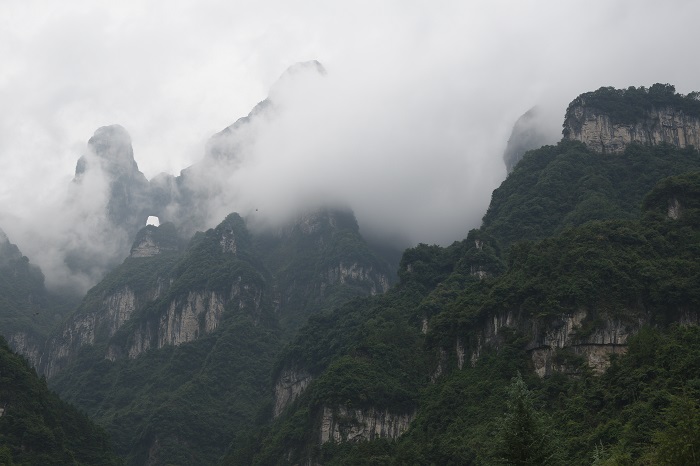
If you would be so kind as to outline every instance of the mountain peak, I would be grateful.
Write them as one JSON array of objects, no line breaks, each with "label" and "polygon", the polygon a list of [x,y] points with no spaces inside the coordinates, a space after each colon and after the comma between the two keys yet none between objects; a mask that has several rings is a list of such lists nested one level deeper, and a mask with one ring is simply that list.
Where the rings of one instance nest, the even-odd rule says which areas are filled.
[{"label": "mountain peak", "polygon": [[317,60],[308,60],[310,61],[299,62],[292,65],[288,67],[286,71],[281,75],[280,79],[285,79],[286,77],[298,75],[304,73],[315,73],[322,76],[326,76],[327,72],[324,66]]},{"label": "mountain peak", "polygon": [[[139,171],[138,166],[135,160],[130,136],[126,129],[120,125],[115,124],[98,128],[93,135],[88,141],[88,149],[91,155],[96,156],[105,171],[115,175],[126,174],[132,174]],[[78,177],[88,169],[89,157],[84,156],[80,158],[76,167],[76,177]]]}]

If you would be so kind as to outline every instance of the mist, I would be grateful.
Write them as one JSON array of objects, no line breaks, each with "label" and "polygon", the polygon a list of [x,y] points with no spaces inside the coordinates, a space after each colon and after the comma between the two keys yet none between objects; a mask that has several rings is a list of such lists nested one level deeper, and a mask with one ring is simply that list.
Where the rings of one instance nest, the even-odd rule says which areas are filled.
[{"label": "mist", "polygon": [[[99,126],[119,123],[128,130],[139,167],[149,180],[162,171],[175,176],[188,166],[198,165],[190,180],[197,188],[212,190],[202,228],[214,226],[233,210],[245,215],[254,229],[279,224],[300,210],[318,205],[347,205],[355,211],[363,234],[400,237],[402,248],[419,242],[449,244],[479,225],[493,191],[507,175],[502,158],[514,121],[537,104],[544,131],[552,142],[559,140],[566,105],[579,94],[605,86],[627,87],[669,82],[684,94],[699,89],[697,60],[693,59],[700,32],[696,25],[700,7],[696,2],[606,1],[448,2],[355,2],[348,4],[262,2],[246,9],[232,2],[157,2],[147,10],[138,1],[109,5],[75,0],[50,8],[40,2],[10,1],[0,5],[0,50],[5,62],[0,74],[0,164],[0,226],[32,262],[42,267],[49,285],[86,289],[129,250],[124,230],[105,215],[108,196],[104,170],[95,168],[78,188],[72,181],[77,158],[90,153],[85,143]],[[235,159],[202,164],[208,138],[247,113],[269,95],[274,107],[237,134]],[[318,58],[327,74],[302,74],[277,82],[289,65]],[[76,273],[65,262],[76,249],[95,258],[96,268]]]}]

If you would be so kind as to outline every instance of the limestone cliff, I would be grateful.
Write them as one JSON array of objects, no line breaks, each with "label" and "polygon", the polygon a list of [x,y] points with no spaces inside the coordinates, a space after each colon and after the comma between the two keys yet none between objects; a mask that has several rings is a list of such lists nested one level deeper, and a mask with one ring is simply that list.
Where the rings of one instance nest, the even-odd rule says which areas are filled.
[{"label": "limestone cliff", "polygon": [[40,360],[44,342],[42,338],[27,331],[16,331],[7,335],[7,341],[12,350],[26,358],[33,367],[37,367]]},{"label": "limestone cliff", "polygon": [[276,381],[274,389],[274,400],[273,417],[277,418],[291,402],[293,402],[307,387],[313,378],[309,373],[304,370],[293,368],[287,368],[281,372]]},{"label": "limestone cliff", "polygon": [[[216,228],[197,234],[186,249],[182,251],[174,224],[144,227],[138,234],[131,249],[131,256],[88,293],[80,307],[47,342],[38,368],[50,378],[67,365],[84,345],[100,346],[106,359],[135,358],[145,351],[191,342],[216,331],[227,313],[246,315],[255,322],[270,317],[262,311],[275,312],[284,325],[299,321],[338,297],[383,293],[389,288],[389,275],[385,266],[370,253],[359,235],[357,224],[351,212],[322,210],[304,215],[276,235],[254,238],[248,230],[243,219],[236,214],[230,215]],[[286,388],[289,394],[278,401],[277,414],[304,389],[308,381],[303,377]],[[342,249],[350,241],[357,249]]]},{"label": "limestone cliff", "polygon": [[184,296],[171,298],[160,312],[157,318],[138,319],[129,334],[125,345],[114,342],[109,345],[107,357],[114,360],[125,355],[133,359],[145,351],[170,345],[174,346],[193,341],[216,330],[221,322],[224,312],[227,307],[243,311],[252,315],[260,313],[263,289],[253,284],[244,282],[239,276],[227,294],[211,290],[199,291],[191,291]]},{"label": "limestone cliff", "polygon": [[[107,345],[105,358],[135,357],[149,349],[189,342],[214,331],[221,321],[226,305],[254,316],[259,313],[262,299],[262,291],[258,275],[249,272],[245,262],[238,259],[234,245],[239,244],[249,247],[243,222],[238,216],[229,216],[220,226],[203,234],[181,258],[177,250],[177,237],[172,224],[145,227],[139,234],[132,248],[132,256],[88,294],[76,312],[47,343],[40,367],[47,376],[51,377],[76,355],[78,350],[85,345]],[[218,274],[216,280],[209,278],[207,273]],[[122,329],[128,323],[128,329]]]},{"label": "limestone cliff", "polygon": [[134,258],[147,257],[152,257],[163,253],[176,252],[180,247],[180,241],[174,225],[171,223],[165,223],[157,227],[153,225],[148,225],[139,231],[131,248],[130,257]]},{"label": "limestone cliff", "polygon": [[396,439],[407,430],[411,422],[415,417],[415,412],[399,414],[373,408],[361,409],[350,409],[344,406],[332,407],[325,406],[322,411],[319,435],[319,444],[330,442],[355,442],[382,439]]},{"label": "limestone cliff", "polygon": [[700,115],[698,111],[700,104],[695,93],[685,96],[675,93],[673,86],[656,84],[648,90],[632,88],[621,90],[610,88],[602,88],[597,91],[581,95],[570,104],[566,112],[563,133],[565,138],[583,142],[591,149],[597,152],[611,154],[623,152],[627,146],[633,143],[652,145],[664,143],[683,148],[690,146],[700,147]]},{"label": "limestone cliff", "polygon": [[67,364],[82,346],[107,341],[130,319],[135,312],[159,297],[167,286],[166,280],[160,280],[157,287],[136,292],[131,286],[125,285],[109,293],[105,293],[98,302],[93,305],[83,305],[84,312],[76,314],[65,322],[58,331],[47,341],[38,367],[41,372],[50,377]]},{"label": "limestone cliff", "polygon": [[622,153],[629,144],[636,143],[654,145],[662,143],[670,144],[680,148],[684,148],[689,146],[700,147],[700,118],[686,115],[681,111],[670,107],[651,110],[644,120],[633,124],[625,123],[616,123],[606,114],[595,109],[578,106],[572,109],[567,114],[565,125],[567,138],[583,142],[590,148],[601,153]]},{"label": "limestone cliff", "polygon": [[[530,353],[536,373],[541,376],[550,375],[554,372],[566,372],[571,370],[566,364],[557,362],[557,350],[569,349],[575,355],[581,356],[593,371],[600,374],[609,366],[609,355],[626,352],[627,339],[639,330],[641,326],[647,322],[641,316],[624,320],[614,318],[600,317],[596,319],[595,326],[587,325],[586,319],[589,313],[583,308],[573,313],[546,319],[538,319],[513,312],[504,312],[486,320],[475,337],[470,342],[470,363],[475,364],[484,348],[498,347],[503,338],[500,334],[507,328],[518,331],[530,338],[525,350]],[[456,346],[460,348],[462,342],[458,342]]]}]

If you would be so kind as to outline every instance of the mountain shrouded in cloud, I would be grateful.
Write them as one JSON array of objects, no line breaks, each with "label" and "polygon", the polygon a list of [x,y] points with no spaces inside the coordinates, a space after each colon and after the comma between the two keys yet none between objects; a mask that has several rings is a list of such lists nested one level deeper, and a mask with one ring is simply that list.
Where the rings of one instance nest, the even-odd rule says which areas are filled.
[{"label": "mountain shrouded in cloud", "polygon": [[[488,158],[489,151],[469,154],[465,152],[472,129],[468,120],[464,120],[457,108],[453,114],[443,114],[432,96],[419,94],[406,98],[384,91],[383,85],[371,90],[355,86],[344,77],[328,72],[316,61],[297,64],[289,69],[271,89],[269,97],[261,102],[245,117],[213,136],[208,143],[204,159],[186,170],[174,181],[161,175],[152,182],[169,202],[164,214],[165,220],[174,220],[172,216],[195,215],[194,225],[211,227],[232,210],[248,216],[253,227],[276,225],[294,216],[298,210],[336,204],[346,205],[355,211],[363,232],[372,235],[401,235],[405,245],[421,241],[447,243],[478,223],[488,201],[488,189],[498,181],[501,161]],[[435,138],[436,133],[447,133],[445,137]]]},{"label": "mountain shrouded in cloud", "polygon": [[21,233],[23,248],[35,264],[39,265],[46,275],[48,287],[83,292],[101,278],[107,270],[119,263],[128,255],[133,237],[143,225],[151,209],[148,181],[139,170],[134,158],[129,134],[122,126],[114,125],[99,128],[89,140],[84,154],[78,160],[73,181],[65,185],[26,223],[5,220],[8,228],[16,234]]},{"label": "mountain shrouded in cloud", "polygon": [[[294,65],[272,86],[269,97],[255,106],[249,114],[212,136],[204,148],[204,156],[176,177],[162,173],[148,182],[136,163],[129,134],[119,124],[100,128],[88,142],[87,150],[78,162],[74,179],[41,210],[42,229],[32,223],[7,222],[15,237],[26,239],[22,249],[47,273],[47,285],[85,290],[128,254],[134,235],[151,214],[175,224],[184,237],[216,225],[231,212],[240,212],[254,230],[278,228],[301,212],[326,207],[351,208],[356,214],[363,234],[376,238],[399,238],[398,248],[421,241],[447,243],[478,223],[488,201],[489,188],[499,177],[483,176],[502,163],[487,157],[469,157],[463,151],[471,132],[468,122],[455,115],[447,117],[451,140],[433,138],[446,118],[435,119],[439,109],[430,105],[432,98],[417,96],[406,103],[379,87],[370,92],[352,85],[342,77],[327,73],[317,60]],[[396,105],[408,105],[397,121]],[[16,234],[27,228],[27,235]]]},{"label": "mountain shrouded in cloud", "polygon": [[[0,224],[32,262],[42,266],[49,285],[74,281],[63,261],[68,250],[80,249],[97,258],[128,248],[100,244],[103,204],[110,202],[108,188],[98,188],[97,171],[83,180],[88,197],[68,200],[65,188],[72,177],[76,158],[84,153],[84,142],[97,127],[119,123],[129,130],[139,168],[151,182],[156,206],[168,206],[167,214],[176,216],[179,203],[170,198],[174,190],[212,189],[215,201],[197,216],[211,227],[235,209],[262,223],[276,222],[300,204],[311,202],[344,203],[355,211],[363,234],[402,235],[401,246],[419,242],[448,244],[479,224],[491,192],[506,175],[501,158],[514,121],[535,104],[553,116],[542,131],[557,141],[566,104],[583,89],[674,82],[680,93],[694,90],[697,63],[689,59],[698,41],[698,2],[592,1],[518,3],[445,1],[437,8],[425,2],[354,2],[338,6],[313,2],[266,2],[244,9],[230,2],[185,0],[175,5],[156,0],[153,9],[131,0],[109,4],[70,0],[67,7],[49,7],[31,1],[0,4],[0,51],[4,57],[0,78],[0,165]],[[198,165],[209,137],[252,109],[268,95],[274,105],[238,131],[245,148],[234,170],[188,171],[177,186],[176,177],[184,167]],[[291,63],[317,56],[328,74],[298,73],[278,85],[272,85]],[[672,48],[657,38],[665,35],[674,39]],[[91,283],[89,269],[79,281]]]},{"label": "mountain shrouded in cloud", "polygon": [[536,149],[546,144],[551,144],[557,141],[553,138],[545,134],[546,125],[542,120],[542,111],[537,107],[533,107],[525,113],[516,121],[504,153],[503,158],[508,173],[510,173],[526,152],[530,150]]}]

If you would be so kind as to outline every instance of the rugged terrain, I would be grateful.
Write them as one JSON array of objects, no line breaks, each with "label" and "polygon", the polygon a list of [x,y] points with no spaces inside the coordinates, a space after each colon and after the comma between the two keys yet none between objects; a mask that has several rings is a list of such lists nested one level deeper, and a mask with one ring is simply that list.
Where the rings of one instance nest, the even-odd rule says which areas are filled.
[{"label": "rugged terrain", "polygon": [[[699,294],[700,154],[695,148],[698,96],[676,94],[672,86],[659,84],[647,88],[601,89],[575,98],[565,114],[563,138],[557,145],[529,148],[538,130],[521,121],[511,136],[510,175],[494,193],[481,227],[447,247],[421,244],[404,251],[397,273],[363,238],[353,212],[343,206],[316,205],[273,228],[259,228],[252,213],[231,213],[210,228],[203,228],[213,214],[205,200],[226,187],[211,184],[205,193],[194,179],[211,170],[234,169],[246,126],[274,108],[274,100],[263,101],[248,116],[211,138],[203,161],[174,178],[164,175],[144,184],[122,127],[101,128],[91,140],[92,156],[77,165],[76,184],[98,159],[112,180],[108,209],[132,241],[121,260],[70,312],[39,322],[44,309],[62,309],[44,287],[42,275],[5,236],[0,238],[5,333],[16,349],[24,353],[62,397],[82,409],[111,435],[118,454],[131,464],[493,464],[513,457],[516,430],[535,438],[519,452],[543,464],[632,464],[670,458],[671,464],[685,464],[698,440],[691,433],[700,420],[700,366]],[[161,214],[161,226],[134,227],[150,213]],[[534,420],[521,429],[515,425],[526,418]],[[313,61],[304,68],[323,72]]]}]

